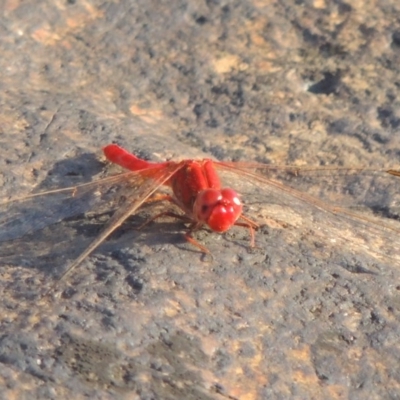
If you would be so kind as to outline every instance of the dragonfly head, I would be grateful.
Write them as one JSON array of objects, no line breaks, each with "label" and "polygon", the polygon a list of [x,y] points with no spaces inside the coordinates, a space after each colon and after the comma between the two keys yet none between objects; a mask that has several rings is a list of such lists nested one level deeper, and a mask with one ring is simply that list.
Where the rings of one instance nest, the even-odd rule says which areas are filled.
[{"label": "dragonfly head", "polygon": [[242,204],[237,194],[234,190],[230,189],[214,190],[216,189],[207,189],[200,192],[197,196],[194,205],[193,212],[196,219],[200,222],[204,222],[213,230],[217,232],[223,232],[229,229],[236,221],[240,216],[242,212]]}]

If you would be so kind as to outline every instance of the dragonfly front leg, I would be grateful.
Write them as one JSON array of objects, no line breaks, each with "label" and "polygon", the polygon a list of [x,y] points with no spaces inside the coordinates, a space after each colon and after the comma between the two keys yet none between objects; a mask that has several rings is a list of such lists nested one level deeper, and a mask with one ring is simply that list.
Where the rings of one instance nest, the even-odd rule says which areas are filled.
[{"label": "dragonfly front leg", "polygon": [[234,225],[244,227],[249,229],[250,235],[250,247],[254,248],[255,247],[255,229],[259,228],[259,225],[255,222],[247,217],[241,214],[240,218],[245,222],[235,222]]},{"label": "dragonfly front leg", "polygon": [[203,253],[208,254],[212,256],[211,252],[204,246],[200,244],[197,240],[193,238],[192,233],[193,232],[199,229],[203,226],[203,223],[195,222],[194,221],[190,227],[189,231],[186,232],[184,236],[187,242],[188,242],[200,249]]}]

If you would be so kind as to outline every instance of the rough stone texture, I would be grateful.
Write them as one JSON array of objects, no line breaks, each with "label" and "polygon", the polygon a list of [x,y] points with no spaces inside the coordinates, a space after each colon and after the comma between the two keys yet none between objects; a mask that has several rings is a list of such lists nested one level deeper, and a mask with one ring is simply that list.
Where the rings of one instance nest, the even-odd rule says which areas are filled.
[{"label": "rough stone texture", "polygon": [[[371,228],[370,237],[388,247],[379,256],[364,247],[358,234],[366,226],[319,212],[308,222],[307,206],[283,200],[285,215],[272,216],[273,207],[264,212],[265,225],[257,234],[257,248],[248,252],[248,233],[236,227],[224,236],[202,230],[196,237],[215,257],[203,257],[181,239],[182,223],[166,220],[151,224],[138,232],[131,228],[146,220],[142,213],[120,229],[60,287],[61,297],[38,299],[38,295],[96,234],[108,215],[77,216],[39,232],[1,244],[0,398],[203,399],[325,398],[378,399],[400,398],[400,271],[396,251],[400,246],[397,234]],[[398,1],[215,1],[40,1],[5,1],[0,28],[0,102],[0,177],[2,198],[27,194],[34,188],[66,186],[89,180],[104,168],[94,155],[104,145],[114,140],[140,155],[156,159],[199,157],[303,165],[365,165],[373,168],[400,164],[400,113],[398,95],[400,83],[400,5]],[[367,205],[393,219],[392,224],[398,227],[398,181],[394,178],[377,187],[361,180],[359,195],[372,193]],[[324,186],[306,183],[311,193],[323,192]]]}]

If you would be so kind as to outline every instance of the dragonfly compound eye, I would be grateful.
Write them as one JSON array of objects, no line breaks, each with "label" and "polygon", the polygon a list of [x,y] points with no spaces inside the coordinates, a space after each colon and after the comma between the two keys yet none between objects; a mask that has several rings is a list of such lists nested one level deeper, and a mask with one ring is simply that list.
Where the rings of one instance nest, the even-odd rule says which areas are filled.
[{"label": "dragonfly compound eye", "polygon": [[223,232],[229,229],[236,221],[240,217],[242,210],[242,205],[236,192],[231,189],[216,190],[212,189],[208,189],[198,193],[194,206],[194,215],[198,221],[206,223],[212,230],[219,232]]}]

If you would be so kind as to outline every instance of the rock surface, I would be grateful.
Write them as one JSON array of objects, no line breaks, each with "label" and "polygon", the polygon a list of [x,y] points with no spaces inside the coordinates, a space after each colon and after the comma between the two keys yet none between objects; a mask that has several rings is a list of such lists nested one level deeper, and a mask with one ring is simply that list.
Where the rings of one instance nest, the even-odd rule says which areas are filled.
[{"label": "rock surface", "polygon": [[[102,2],[88,1],[10,1],[5,2],[1,30],[0,178],[3,198],[28,194],[32,189],[74,185],[102,172],[103,165],[96,156],[103,145],[115,141],[142,156],[157,159],[200,157],[313,166],[363,165],[374,168],[400,164],[400,111],[399,107],[400,61],[399,3],[395,0],[342,2],[308,1],[136,1]],[[196,238],[212,252],[214,258],[204,257],[182,240],[182,224],[165,220],[134,231],[146,215],[131,219],[60,286],[61,297],[37,299],[37,294],[50,285],[62,268],[98,231],[107,215],[74,218],[11,242],[1,243],[0,398],[203,399],[267,399],[279,398],[372,399],[399,398],[400,270],[394,254],[386,253],[375,259],[354,240],[358,226],[346,228],[336,244],[318,232],[338,228],[341,221],[323,226],[294,231],[299,213],[294,209],[285,222],[269,221],[257,234],[257,248],[248,252],[248,233],[236,227],[224,236],[202,230]],[[393,178],[380,194],[383,212],[394,219],[398,182]],[[398,235],[387,245],[398,246]]]}]

